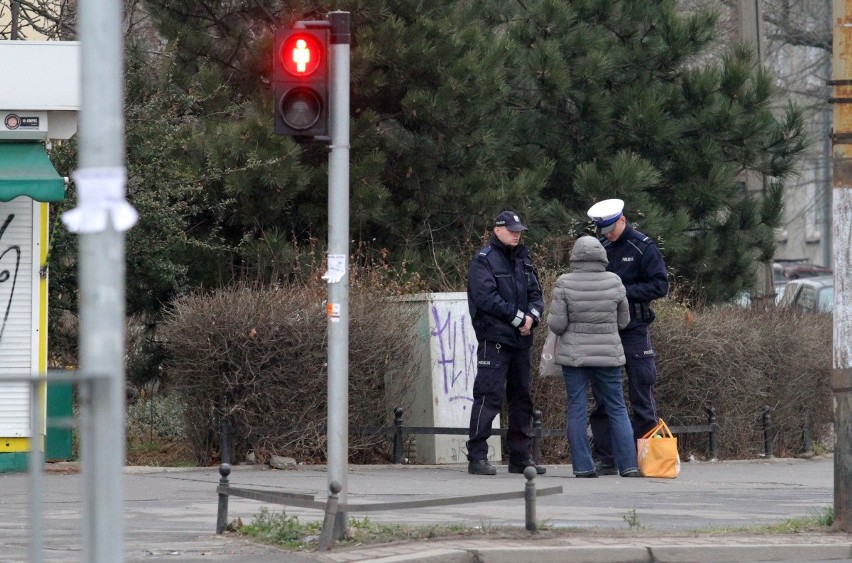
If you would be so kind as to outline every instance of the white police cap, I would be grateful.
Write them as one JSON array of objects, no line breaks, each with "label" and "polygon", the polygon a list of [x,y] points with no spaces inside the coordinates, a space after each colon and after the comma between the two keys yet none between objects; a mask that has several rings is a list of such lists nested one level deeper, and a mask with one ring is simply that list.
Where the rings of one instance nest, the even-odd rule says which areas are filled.
[{"label": "white police cap", "polygon": [[617,221],[622,215],[624,205],[624,201],[620,199],[607,199],[594,204],[587,212],[588,216],[592,219],[600,234],[605,234],[613,230]]}]

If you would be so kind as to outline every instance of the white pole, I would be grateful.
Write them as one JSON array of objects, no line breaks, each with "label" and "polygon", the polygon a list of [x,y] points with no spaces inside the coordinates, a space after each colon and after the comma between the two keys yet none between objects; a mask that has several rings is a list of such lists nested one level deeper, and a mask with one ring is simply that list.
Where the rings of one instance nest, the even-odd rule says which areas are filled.
[{"label": "white pole", "polygon": [[[332,260],[343,266],[343,275],[338,281],[329,280],[328,295],[328,485],[335,481],[340,485],[339,502],[344,505],[347,501],[348,485],[348,407],[349,275],[349,181],[350,13],[337,11],[329,14],[328,18],[331,24],[330,47],[330,124],[331,142],[329,158],[329,202],[329,271],[333,271]],[[335,519],[334,538],[341,539],[346,533],[346,514],[340,511]]]},{"label": "white pole", "polygon": [[[82,464],[84,487],[84,514],[83,561],[99,563],[119,563],[124,560],[123,547],[124,540],[122,475],[125,448],[124,427],[125,376],[124,367],[125,265],[124,237],[108,219],[105,230],[80,234],[79,279],[80,334],[79,348],[81,372],[86,376],[103,375],[90,385],[91,434],[81,436]],[[124,192],[124,151],[122,3],[118,0],[79,0],[79,31],[82,55],[82,82],[79,127],[79,167],[81,171],[99,169],[107,171],[105,181]],[[95,189],[88,197],[97,200],[101,195]]]}]

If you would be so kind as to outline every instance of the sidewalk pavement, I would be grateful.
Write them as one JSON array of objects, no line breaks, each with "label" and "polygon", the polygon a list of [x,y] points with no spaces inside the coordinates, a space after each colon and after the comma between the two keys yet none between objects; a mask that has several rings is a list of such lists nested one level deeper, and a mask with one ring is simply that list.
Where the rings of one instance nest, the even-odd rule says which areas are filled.
[{"label": "sidewalk pavement", "polygon": [[[821,515],[833,504],[833,458],[683,463],[678,479],[624,479],[615,475],[592,479],[573,479],[570,465],[549,465],[547,474],[536,478],[537,487],[563,486],[563,494],[537,498],[537,521],[554,530],[571,530],[566,534],[524,532],[524,499],[348,515],[377,522],[420,525],[453,524],[490,529],[492,536],[357,546],[336,546],[329,552],[297,553],[257,544],[235,534],[215,535],[218,475],[217,467],[184,469],[126,468],[124,479],[125,562],[192,561],[279,561],[337,563],[361,561],[512,562],[534,559],[538,563],[553,561],[852,561],[852,535],[840,533],[766,534],[730,532],[731,528],[782,523],[791,518]],[[347,503],[386,502],[524,490],[525,478],[500,467],[497,476],[473,476],[466,473],[466,465],[404,466],[349,466]],[[64,472],[59,466],[44,476],[44,561],[82,561],[80,478],[71,465]],[[0,485],[0,561],[27,561],[29,552],[27,474],[1,474]],[[327,476],[326,466],[304,466],[282,472],[258,466],[237,466],[230,475],[231,486],[314,494],[319,501],[326,498]],[[249,523],[265,503],[231,496],[228,517]],[[322,519],[322,511],[265,505],[271,510],[298,516],[301,521]],[[514,533],[498,534],[498,527],[511,527]]]}]

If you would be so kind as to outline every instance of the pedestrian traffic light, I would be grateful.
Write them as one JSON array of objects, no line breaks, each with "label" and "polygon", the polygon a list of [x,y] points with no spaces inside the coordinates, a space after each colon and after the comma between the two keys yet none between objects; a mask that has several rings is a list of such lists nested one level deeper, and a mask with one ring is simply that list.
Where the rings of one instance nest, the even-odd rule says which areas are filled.
[{"label": "pedestrian traffic light", "polygon": [[315,29],[296,28],[276,30],[274,41],[273,62],[273,85],[275,121],[274,132],[279,135],[292,136],[302,140],[329,140],[328,121],[329,112],[328,101],[328,29]]}]

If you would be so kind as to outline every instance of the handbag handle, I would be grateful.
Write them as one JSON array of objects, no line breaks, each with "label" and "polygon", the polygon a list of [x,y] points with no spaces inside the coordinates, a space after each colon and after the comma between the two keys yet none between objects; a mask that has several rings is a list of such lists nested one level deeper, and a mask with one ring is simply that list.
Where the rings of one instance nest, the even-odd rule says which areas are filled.
[{"label": "handbag handle", "polygon": [[664,421],[660,417],[658,424],[653,428],[647,432],[643,435],[642,439],[646,439],[650,438],[655,434],[659,432],[663,437],[669,438],[673,438],[673,434],[671,432],[669,428]]}]

